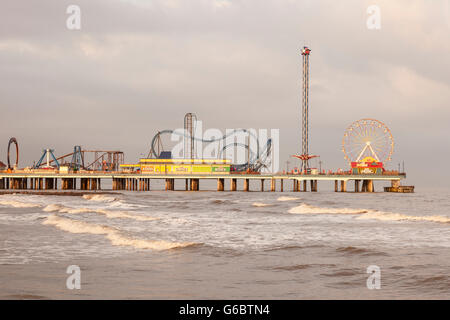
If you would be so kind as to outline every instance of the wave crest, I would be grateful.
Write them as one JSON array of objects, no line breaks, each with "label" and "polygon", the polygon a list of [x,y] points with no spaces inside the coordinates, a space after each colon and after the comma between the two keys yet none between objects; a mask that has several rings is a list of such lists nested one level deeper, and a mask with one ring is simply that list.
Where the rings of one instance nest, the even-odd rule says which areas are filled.
[{"label": "wave crest", "polygon": [[111,244],[115,246],[130,246],[139,249],[150,249],[159,251],[164,250],[187,247],[194,245],[198,245],[198,243],[188,242],[172,242],[161,240],[155,240],[137,239],[123,235],[118,229],[107,226],[94,224],[53,215],[51,215],[44,220],[41,224],[54,226],[59,229],[70,233],[81,234],[105,235],[108,240],[110,240]]},{"label": "wave crest", "polygon": [[372,211],[357,218],[360,219],[375,219],[383,221],[423,221],[443,223],[450,223],[450,217],[436,215],[430,216],[414,216],[397,213],[382,212]]},{"label": "wave crest", "polygon": [[18,208],[30,208],[41,207],[41,205],[39,204],[34,203],[30,202],[26,202],[10,200],[0,200],[0,205],[3,205]]},{"label": "wave crest", "polygon": [[282,197],[278,197],[277,200],[278,201],[289,201],[298,200],[301,198],[294,197],[280,196]]},{"label": "wave crest", "polygon": [[289,213],[296,214],[361,214],[369,212],[368,210],[364,209],[339,208],[318,207],[306,204],[302,204],[300,205],[292,208],[288,210]]},{"label": "wave crest", "polygon": [[287,211],[292,214],[339,214],[358,215],[357,219],[374,219],[382,221],[421,221],[430,222],[445,223],[450,224],[450,217],[446,216],[435,215],[429,216],[415,216],[398,213],[386,212],[374,210],[366,209],[337,208],[318,207],[302,203],[302,204]]},{"label": "wave crest", "polygon": [[49,212],[54,212],[74,214],[94,212],[95,213],[102,214],[109,218],[126,218],[135,220],[140,221],[151,221],[159,219],[159,218],[150,217],[142,215],[134,214],[124,211],[115,211],[103,209],[87,208],[74,208],[68,207],[58,204],[50,204],[45,207],[42,211]]},{"label": "wave crest", "polygon": [[256,207],[262,207],[271,206],[271,204],[268,204],[260,202],[254,202],[252,205]]},{"label": "wave crest", "polygon": [[112,202],[118,200],[118,199],[114,197],[101,194],[87,194],[83,195],[83,197],[84,199],[97,202]]}]

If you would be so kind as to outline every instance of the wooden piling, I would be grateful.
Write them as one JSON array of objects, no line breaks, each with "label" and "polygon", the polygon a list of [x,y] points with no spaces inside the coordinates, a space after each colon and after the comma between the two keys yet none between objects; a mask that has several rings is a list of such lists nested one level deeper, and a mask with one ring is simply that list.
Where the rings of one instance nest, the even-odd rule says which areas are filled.
[{"label": "wooden piling", "polygon": [[367,192],[367,181],[369,180],[363,180],[362,189],[361,191],[363,192]]},{"label": "wooden piling", "polygon": [[316,180],[311,180],[311,191],[313,192],[317,192],[318,190],[318,181]]},{"label": "wooden piling", "polygon": [[244,179],[244,191],[247,192],[249,191],[249,179]]},{"label": "wooden piling", "polygon": [[346,192],[346,182],[345,180],[341,180],[341,192]]},{"label": "wooden piling", "polygon": [[237,180],[238,179],[234,178],[230,180],[230,190],[232,191],[236,191],[237,189]]},{"label": "wooden piling", "polygon": [[192,191],[199,191],[199,179],[191,179],[191,187]]},{"label": "wooden piling", "polygon": [[217,178],[217,191],[224,191],[224,180],[223,178],[219,178],[218,180]]},{"label": "wooden piling", "polygon": [[374,192],[373,181],[374,180],[368,180],[367,186],[368,192]]}]

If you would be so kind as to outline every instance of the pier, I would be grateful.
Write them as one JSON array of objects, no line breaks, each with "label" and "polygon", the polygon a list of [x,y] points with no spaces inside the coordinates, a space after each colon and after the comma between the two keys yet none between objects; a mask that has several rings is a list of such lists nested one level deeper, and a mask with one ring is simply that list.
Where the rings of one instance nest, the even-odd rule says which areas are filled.
[{"label": "pier", "polygon": [[[0,190],[59,190],[72,190],[95,191],[102,190],[102,181],[110,180],[112,184],[112,190],[143,191],[152,191],[152,180],[165,180],[165,191],[181,190],[186,191],[201,191],[201,180],[217,181],[217,191],[222,192],[226,190],[247,192],[252,191],[282,192],[286,191],[299,192],[318,192],[318,181],[329,181],[334,184],[334,192],[375,192],[374,185],[375,181],[391,182],[391,187],[395,188],[400,185],[400,181],[406,178],[405,174],[374,175],[336,174],[299,175],[285,174],[155,174],[108,172],[76,173],[62,173],[52,172],[46,173],[24,172],[0,172]],[[260,181],[260,187],[252,189],[250,187],[250,181]],[[265,189],[266,181],[270,181],[270,188]],[[184,187],[176,189],[175,184],[176,179],[180,182],[176,185]]]}]

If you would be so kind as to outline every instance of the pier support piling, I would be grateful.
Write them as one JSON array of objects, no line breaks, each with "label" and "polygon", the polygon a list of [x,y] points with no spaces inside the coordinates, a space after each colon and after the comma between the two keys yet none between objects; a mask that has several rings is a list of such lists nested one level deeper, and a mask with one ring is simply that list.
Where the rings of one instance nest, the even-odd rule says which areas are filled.
[{"label": "pier support piling", "polygon": [[346,192],[347,190],[347,181],[343,180],[341,180],[341,192]]},{"label": "pier support piling", "polygon": [[249,191],[249,179],[245,179],[244,182],[244,191],[247,192]]},{"label": "pier support piling", "polygon": [[368,192],[374,192],[374,189],[373,180],[368,180],[367,186]]},{"label": "pier support piling", "polygon": [[230,190],[232,191],[236,191],[237,189],[237,179],[234,178],[230,180]]},{"label": "pier support piling", "polygon": [[220,178],[218,179],[217,180],[217,191],[224,191],[224,180],[226,179]]}]

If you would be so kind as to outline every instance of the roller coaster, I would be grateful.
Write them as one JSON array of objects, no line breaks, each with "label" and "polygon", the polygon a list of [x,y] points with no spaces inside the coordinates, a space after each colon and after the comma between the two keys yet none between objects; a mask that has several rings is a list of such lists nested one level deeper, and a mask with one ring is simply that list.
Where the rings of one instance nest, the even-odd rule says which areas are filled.
[{"label": "roller coaster", "polygon": [[[261,148],[258,137],[250,130],[244,129],[235,129],[222,136],[223,137],[208,139],[200,138],[189,134],[187,130],[182,131],[166,129],[158,132],[152,139],[150,149],[147,158],[158,158],[161,154],[161,153],[166,151],[163,146],[161,137],[164,135],[176,135],[192,141],[195,141],[203,143],[212,143],[222,141],[223,147],[217,151],[217,158],[221,159],[228,148],[244,148],[246,151],[248,156],[245,163],[237,164],[232,165],[231,170],[235,172],[260,172],[263,168],[267,168],[271,164],[272,138],[267,139],[266,144]],[[248,134],[248,137],[252,137],[256,143],[256,152],[253,152],[252,148],[250,148],[249,141],[246,143],[235,142],[224,145],[227,138],[236,134],[237,133],[243,133]]]}]

